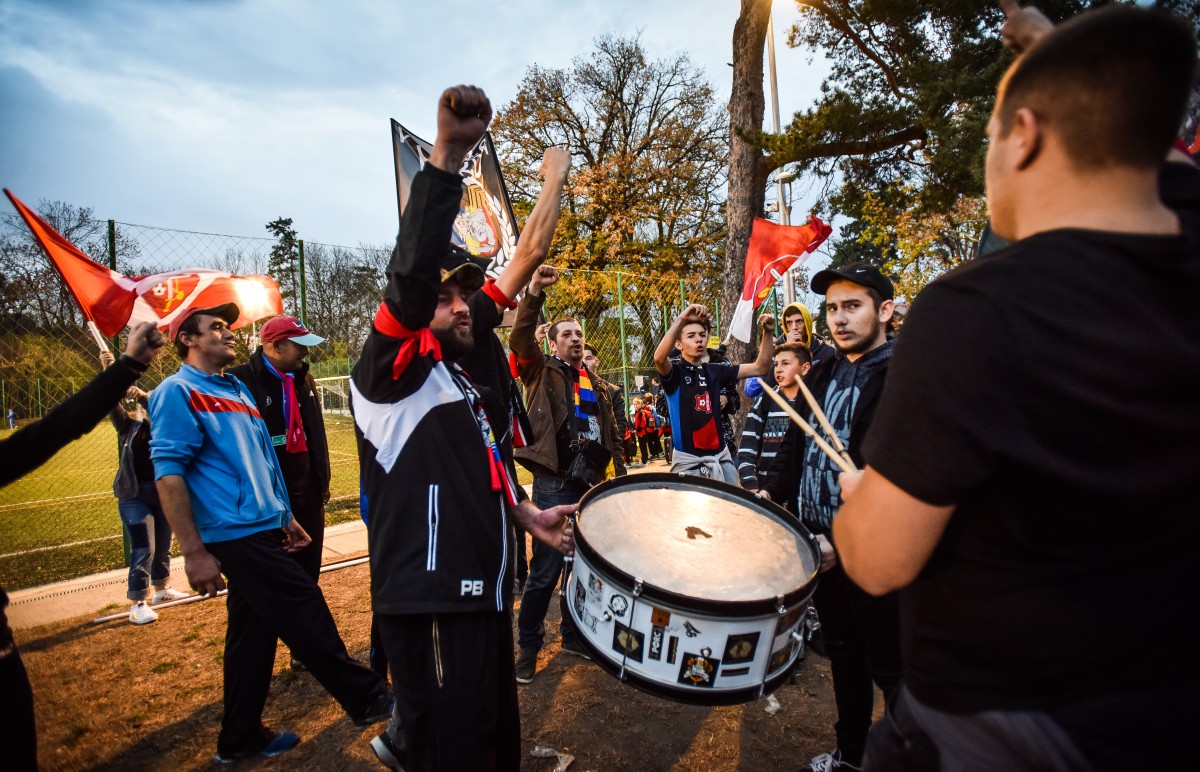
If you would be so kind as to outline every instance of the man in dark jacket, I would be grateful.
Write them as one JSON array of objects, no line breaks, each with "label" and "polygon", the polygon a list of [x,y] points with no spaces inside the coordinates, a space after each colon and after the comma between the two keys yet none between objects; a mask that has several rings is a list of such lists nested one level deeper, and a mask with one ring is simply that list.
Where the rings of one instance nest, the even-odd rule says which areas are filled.
[{"label": "man in dark jacket", "polygon": [[[40,420],[29,424],[0,442],[0,487],[17,479],[41,465],[64,446],[92,429],[146,370],[164,342],[152,323],[139,323],[131,329],[124,354],[77,393],[49,412]],[[0,586],[0,718],[0,747],[4,748],[6,768],[16,771],[36,770],[38,766],[33,697],[26,671],[9,627],[5,611],[9,597]]]},{"label": "man in dark jacket", "polygon": [[[558,281],[558,269],[543,265],[536,270],[519,308],[509,341],[518,362],[520,376],[525,388],[535,442],[515,452],[516,458],[534,473],[533,498],[539,508],[578,502],[590,485],[567,471],[580,452],[581,443],[596,443],[609,452],[617,464],[622,464],[622,440],[617,431],[608,391],[592,383],[591,375],[584,363],[584,344],[581,326],[572,319],[561,319],[551,326],[548,337],[555,343],[555,355],[542,354],[535,341],[534,332],[545,301],[543,290]],[[537,655],[544,641],[544,618],[564,565],[560,555],[536,543],[518,620],[520,650],[516,661],[516,677],[519,683],[529,683],[535,675]],[[586,656],[574,635],[565,614],[560,624],[563,650]]]},{"label": "man in dark jacket", "polygon": [[461,86],[444,91],[438,105],[438,133],[427,164],[413,179],[399,237],[387,270],[387,288],[350,383],[362,482],[371,509],[368,523],[372,602],[395,687],[398,722],[404,737],[378,737],[371,743],[378,756],[384,744],[393,765],[409,770],[517,770],[521,766],[519,712],[513,670],[509,517],[516,520],[535,537],[568,554],[573,548],[566,517],[574,506],[538,511],[511,477],[496,438],[510,413],[490,389],[478,388],[457,363],[475,343],[467,298],[485,284],[482,269],[448,244],[461,197],[459,170],[467,153],[483,135],[492,112],[488,99],[477,87]]},{"label": "man in dark jacket", "polygon": [[[838,747],[811,760],[811,770],[857,770],[861,764],[874,703],[873,681],[889,696],[900,681],[899,611],[895,594],[875,599],[856,586],[840,568],[830,537],[833,518],[839,504],[838,467],[795,426],[791,426],[779,450],[765,490],[771,500],[785,503],[798,494],[801,520],[816,535],[822,551],[822,574],[814,597],[832,673],[838,717],[835,725]],[[814,275],[811,290],[825,296],[826,318],[838,351],[812,370],[805,381],[857,466],[863,465],[862,449],[885,379],[893,345],[886,335],[893,308],[893,284],[873,266],[859,262],[841,269],[827,269]]]},{"label": "man in dark jacket", "polygon": [[279,315],[265,323],[260,332],[261,345],[244,364],[231,368],[226,372],[239,378],[249,389],[268,428],[283,475],[293,515],[312,539],[311,544],[295,553],[294,557],[314,580],[319,578],[321,564],[326,503],[329,499],[330,461],[319,393],[305,358],[310,347],[324,342],[325,338],[312,334],[298,318]]}]

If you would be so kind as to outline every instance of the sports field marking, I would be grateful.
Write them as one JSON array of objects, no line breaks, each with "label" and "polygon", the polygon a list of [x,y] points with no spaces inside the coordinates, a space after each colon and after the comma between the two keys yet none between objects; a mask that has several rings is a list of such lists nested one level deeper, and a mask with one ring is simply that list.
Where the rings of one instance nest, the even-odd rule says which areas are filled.
[{"label": "sports field marking", "polygon": [[39,505],[56,503],[65,501],[87,499],[93,499],[106,496],[110,497],[113,495],[111,491],[102,491],[100,492],[90,493],[44,499],[23,501],[4,505],[0,505],[0,512],[6,512]]},{"label": "sports field marking", "polygon": [[85,540],[29,549],[10,553],[0,554],[0,559],[59,549],[92,543],[113,540],[123,538],[120,534]]}]

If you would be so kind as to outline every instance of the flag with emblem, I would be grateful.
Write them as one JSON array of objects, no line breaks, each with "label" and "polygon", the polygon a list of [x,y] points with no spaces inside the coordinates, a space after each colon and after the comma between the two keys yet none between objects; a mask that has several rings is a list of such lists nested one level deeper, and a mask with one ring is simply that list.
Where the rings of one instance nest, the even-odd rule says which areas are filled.
[{"label": "flag with emblem", "polygon": [[754,324],[754,312],[768,295],[777,282],[795,263],[817,249],[833,230],[816,216],[810,216],[807,222],[800,226],[782,226],[761,218],[755,218],[746,257],[743,292],[731,320],[729,335],[744,342],[750,342]]},{"label": "flag with emblem", "polygon": [[230,302],[237,303],[241,315],[232,327],[237,328],[262,318],[283,314],[283,305],[277,282],[266,275],[239,276],[207,268],[188,268],[140,277],[128,277],[91,259],[19,200],[6,188],[5,192],[75,299],[86,319],[93,322],[104,336],[114,336],[128,324],[149,321],[164,329],[185,309],[212,307]]},{"label": "flag with emblem", "polygon": [[[463,191],[459,213],[453,226],[452,242],[488,262],[487,274],[497,277],[511,258],[519,236],[515,216],[508,195],[490,133],[486,133],[467,156],[460,171],[463,181]],[[409,131],[403,125],[391,120],[399,210],[401,215],[406,207],[412,179],[428,160],[432,145]]]}]

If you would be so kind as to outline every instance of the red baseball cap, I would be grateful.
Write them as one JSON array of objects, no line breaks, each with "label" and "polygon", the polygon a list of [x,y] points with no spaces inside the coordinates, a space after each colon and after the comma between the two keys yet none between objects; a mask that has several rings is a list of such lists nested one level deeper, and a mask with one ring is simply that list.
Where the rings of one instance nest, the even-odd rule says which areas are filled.
[{"label": "red baseball cap", "polygon": [[299,319],[291,316],[282,315],[273,318],[264,324],[260,331],[260,342],[265,343],[283,340],[291,340],[299,345],[312,346],[323,343],[326,339],[310,332]]},{"label": "red baseball cap", "polygon": [[168,340],[173,343],[177,338],[181,327],[186,320],[197,314],[204,314],[222,318],[227,324],[232,325],[236,322],[240,315],[240,311],[237,305],[231,302],[218,306],[206,308],[194,308],[186,309],[172,320],[168,327]]}]

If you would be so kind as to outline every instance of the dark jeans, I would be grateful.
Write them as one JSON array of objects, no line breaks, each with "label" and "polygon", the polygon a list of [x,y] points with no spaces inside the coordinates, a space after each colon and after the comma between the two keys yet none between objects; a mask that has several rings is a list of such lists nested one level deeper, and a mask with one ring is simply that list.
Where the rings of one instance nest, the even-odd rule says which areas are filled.
[{"label": "dark jeans", "polygon": [[826,651],[830,660],[837,715],[835,730],[838,745],[845,761],[858,766],[865,750],[874,704],[874,684],[878,684],[889,701],[899,683],[901,671],[898,604],[896,593],[876,598],[863,591],[849,579],[839,564],[820,574],[813,601],[818,613]]},{"label": "dark jeans", "polygon": [[[37,750],[33,695],[25,668],[15,643],[10,653],[0,658],[0,746],[2,750],[5,768],[14,772],[34,772],[38,769]],[[0,625],[7,625],[6,621],[0,614]]]},{"label": "dark jeans", "polygon": [[129,499],[118,500],[118,511],[130,543],[130,559],[127,596],[130,600],[138,601],[145,600],[150,594],[149,588],[151,584],[161,587],[168,582],[170,571],[170,549],[173,533],[159,502],[156,484],[152,483],[140,483],[138,497]]},{"label": "dark jeans", "polygon": [[205,544],[206,548],[221,564],[221,570],[228,580],[227,612],[228,622],[224,659],[224,713],[217,752],[259,751],[271,737],[260,720],[269,689],[278,638],[283,640],[293,654],[353,718],[362,718],[387,686],[379,676],[349,657],[319,586],[282,547],[283,533],[279,530],[268,530],[235,540]]},{"label": "dark jeans", "polygon": [[[564,561],[561,553],[535,538],[533,542],[532,558],[530,562],[529,575],[523,595],[518,618],[518,642],[521,648],[536,651],[542,647],[544,639],[544,619],[560,576],[564,574]],[[543,509],[558,505],[577,503],[588,488],[581,483],[565,480],[547,475],[535,475],[532,498],[536,506]],[[573,633],[567,616],[563,615],[560,628],[564,637],[569,637]]]},{"label": "dark jeans", "polygon": [[403,748],[399,759],[405,770],[416,772],[439,770],[520,770],[520,717],[514,669],[511,614],[507,612],[403,615],[378,614],[376,618],[391,665],[396,701],[396,713],[403,735]]}]

